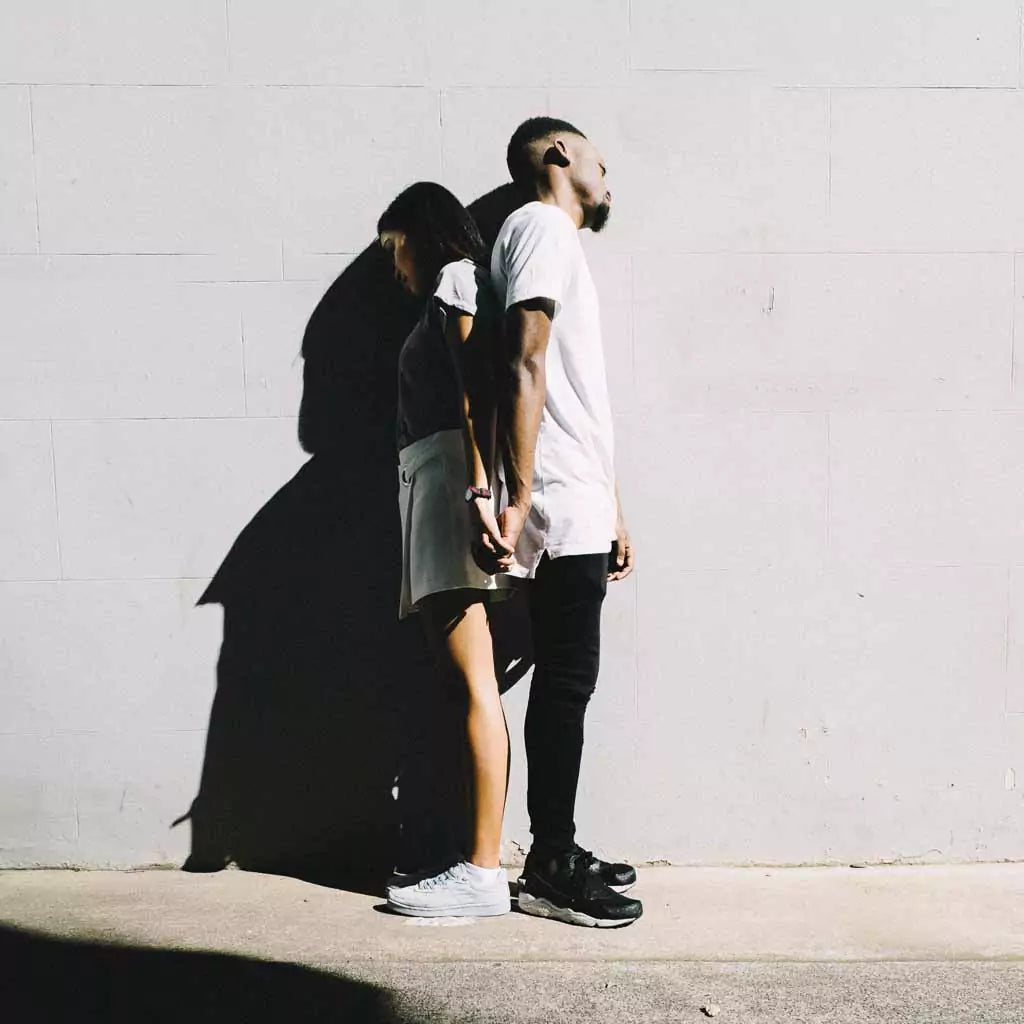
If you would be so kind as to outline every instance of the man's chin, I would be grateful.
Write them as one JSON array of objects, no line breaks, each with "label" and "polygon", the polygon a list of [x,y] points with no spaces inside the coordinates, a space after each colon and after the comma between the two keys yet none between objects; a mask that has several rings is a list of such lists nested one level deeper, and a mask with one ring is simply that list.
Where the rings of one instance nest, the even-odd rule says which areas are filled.
[{"label": "man's chin", "polygon": [[606,226],[610,217],[610,204],[602,204],[595,208],[590,225],[590,229],[595,233],[602,231]]}]

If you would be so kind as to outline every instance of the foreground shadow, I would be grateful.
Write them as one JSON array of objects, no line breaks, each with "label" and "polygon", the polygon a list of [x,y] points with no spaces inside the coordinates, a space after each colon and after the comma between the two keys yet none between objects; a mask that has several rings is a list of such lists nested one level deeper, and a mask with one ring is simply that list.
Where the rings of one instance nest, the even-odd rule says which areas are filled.
[{"label": "foreground shadow", "polygon": [[[347,889],[378,893],[393,867],[409,870],[450,860],[464,844],[466,829],[459,757],[462,742],[454,700],[436,676],[416,617],[398,622],[397,605],[401,560],[394,437],[398,353],[418,314],[418,306],[397,286],[387,255],[374,244],[358,256],[329,288],[310,317],[303,340],[304,373],[299,422],[300,443],[312,457],[261,509],[236,540],[199,603],[219,603],[224,608],[224,631],[200,788],[189,812],[193,842],[185,870],[215,871],[234,861],[241,868],[287,874]],[[531,665],[525,612],[519,599],[498,606],[492,621],[501,686],[507,690]],[[488,242],[519,199],[505,186],[472,204]]]},{"label": "foreground shadow", "polygon": [[11,1021],[75,1024],[82,1022],[169,1024],[186,1021],[190,1024],[269,1021],[308,1022],[332,1021],[364,1024],[412,1024],[422,1018],[399,1014],[387,992],[374,985],[286,963],[260,961],[223,954],[136,948],[48,937],[0,925],[0,960],[3,964],[0,998]]}]

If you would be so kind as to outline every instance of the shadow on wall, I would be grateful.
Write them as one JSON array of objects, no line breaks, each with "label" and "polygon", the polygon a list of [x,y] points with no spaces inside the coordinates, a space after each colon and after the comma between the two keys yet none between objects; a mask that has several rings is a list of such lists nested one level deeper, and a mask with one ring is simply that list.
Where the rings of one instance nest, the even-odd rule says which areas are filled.
[{"label": "shadow on wall", "polygon": [[[462,741],[455,707],[432,666],[417,618],[396,619],[401,558],[394,437],[398,351],[418,316],[418,306],[396,283],[388,256],[375,243],[362,252],[329,288],[309,319],[303,341],[304,373],[298,437],[311,458],[265,505],[239,535],[199,603],[220,603],[224,609],[224,631],[200,788],[187,817],[191,819],[192,846],[185,870],[212,871],[229,864],[374,893],[395,866],[408,870],[449,860],[462,847],[466,829],[459,766]],[[524,674],[531,663],[525,611],[517,599],[495,607],[496,665],[503,691]],[[485,195],[471,207],[489,243],[518,200],[508,185]]]},{"label": "shadow on wall", "polygon": [[14,1020],[67,1024],[97,1021],[114,1024],[142,1021],[153,1024],[187,1021],[194,1024],[273,1020],[293,1022],[358,1021],[367,1024],[409,1024],[425,1018],[399,1013],[387,992],[375,985],[290,964],[255,960],[223,954],[136,948],[84,941],[59,939],[0,926],[0,961],[4,966],[0,997]]}]

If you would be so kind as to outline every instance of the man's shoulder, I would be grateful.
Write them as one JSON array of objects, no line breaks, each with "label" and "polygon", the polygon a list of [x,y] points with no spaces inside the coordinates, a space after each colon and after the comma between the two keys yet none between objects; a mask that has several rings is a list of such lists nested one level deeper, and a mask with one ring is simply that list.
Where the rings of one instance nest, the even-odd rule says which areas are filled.
[{"label": "man's shoulder", "polygon": [[539,201],[532,201],[512,211],[506,218],[498,234],[498,239],[501,240],[518,231],[534,228],[542,230],[555,230],[575,234],[576,228],[571,219],[560,207]]}]

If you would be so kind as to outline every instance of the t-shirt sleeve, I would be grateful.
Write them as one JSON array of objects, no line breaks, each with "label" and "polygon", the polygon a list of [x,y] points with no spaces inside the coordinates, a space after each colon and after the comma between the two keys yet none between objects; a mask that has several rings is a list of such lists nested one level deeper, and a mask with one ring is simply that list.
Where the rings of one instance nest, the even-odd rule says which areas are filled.
[{"label": "t-shirt sleeve", "polygon": [[572,270],[574,248],[578,243],[575,226],[561,211],[552,211],[554,216],[544,211],[522,219],[513,227],[505,241],[501,254],[502,266],[506,281],[505,309],[525,300],[536,298],[547,298],[555,303],[556,313],[561,306]]},{"label": "t-shirt sleeve", "polygon": [[442,270],[439,281],[433,296],[442,303],[444,307],[461,311],[475,317],[477,310],[479,285],[476,265],[468,262],[461,261],[447,264]]}]

